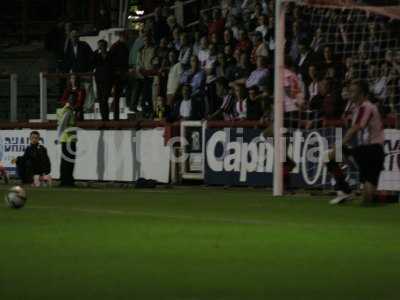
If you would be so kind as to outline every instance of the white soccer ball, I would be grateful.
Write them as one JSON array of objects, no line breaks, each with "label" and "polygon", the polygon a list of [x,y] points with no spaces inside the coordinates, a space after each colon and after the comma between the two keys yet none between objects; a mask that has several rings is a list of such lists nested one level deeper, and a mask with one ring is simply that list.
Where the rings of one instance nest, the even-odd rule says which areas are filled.
[{"label": "white soccer ball", "polygon": [[19,186],[15,186],[10,189],[7,192],[5,196],[5,201],[7,206],[11,208],[16,209],[22,208],[25,204],[27,199],[25,190],[21,187]]}]

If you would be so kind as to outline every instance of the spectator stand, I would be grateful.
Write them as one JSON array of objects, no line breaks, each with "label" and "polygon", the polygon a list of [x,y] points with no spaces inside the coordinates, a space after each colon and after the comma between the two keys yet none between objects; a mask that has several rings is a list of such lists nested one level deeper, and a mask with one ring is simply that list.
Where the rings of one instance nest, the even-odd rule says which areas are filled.
[{"label": "spectator stand", "polygon": [[[131,16],[127,16],[127,8],[124,10],[123,6],[127,5],[127,1],[120,1],[120,11],[125,11],[120,14],[119,22],[118,23],[120,27],[101,30],[97,36],[90,35],[86,35],[80,36],[80,41],[87,42],[94,52],[97,48],[97,42],[102,39],[106,41],[110,46],[118,40],[118,32],[130,28],[127,28],[126,20],[131,19]],[[175,4],[169,7],[170,10],[173,11],[178,23],[182,26],[191,27],[199,23],[197,21],[192,22],[185,25],[184,9],[193,9],[190,6],[197,4],[198,0],[188,0],[186,1],[176,1]],[[143,22],[154,17],[154,12],[142,16],[137,19],[134,19],[135,22]],[[215,7],[202,10],[204,12],[214,9]]]}]

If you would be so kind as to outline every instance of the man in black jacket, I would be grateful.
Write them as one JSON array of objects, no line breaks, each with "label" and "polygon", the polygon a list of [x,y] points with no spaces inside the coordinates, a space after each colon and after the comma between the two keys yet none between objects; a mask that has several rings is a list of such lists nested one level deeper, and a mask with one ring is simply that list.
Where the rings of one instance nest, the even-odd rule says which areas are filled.
[{"label": "man in black jacket", "polygon": [[110,49],[109,54],[109,58],[111,66],[113,84],[114,96],[113,107],[114,105],[114,120],[119,120],[120,116],[119,106],[120,98],[122,94],[124,88],[127,83],[127,76],[129,64],[129,49],[127,45],[126,38],[126,32],[124,31],[119,32],[119,37],[118,41],[113,44]]},{"label": "man in black jacket", "polygon": [[97,87],[98,99],[100,107],[101,116],[103,121],[109,121],[109,111],[108,100],[111,94],[112,82],[112,72],[110,59],[109,54],[107,50],[107,42],[103,39],[98,41],[98,49],[95,53],[94,59],[95,77]]},{"label": "man in black jacket", "polygon": [[70,39],[66,46],[64,50],[64,69],[63,71],[67,73],[71,72],[82,73],[87,72],[91,72],[92,70],[93,56],[93,52],[89,45],[85,42],[79,40],[79,36],[77,30],[72,30],[70,34]]},{"label": "man in black jacket", "polygon": [[32,183],[35,175],[43,176],[49,174],[51,170],[51,164],[45,147],[39,143],[40,139],[40,134],[36,131],[32,131],[30,135],[30,141],[31,143],[26,149],[23,156],[18,157],[16,161],[17,169],[18,174],[23,183]]}]

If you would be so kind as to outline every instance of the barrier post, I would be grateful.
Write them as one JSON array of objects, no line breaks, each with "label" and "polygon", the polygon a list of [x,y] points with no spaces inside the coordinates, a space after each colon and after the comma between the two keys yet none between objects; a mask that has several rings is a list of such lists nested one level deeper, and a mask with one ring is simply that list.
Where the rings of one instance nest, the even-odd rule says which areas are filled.
[{"label": "barrier post", "polygon": [[40,118],[41,122],[46,122],[47,120],[47,80],[45,76],[45,73],[41,72],[39,73],[40,89]]},{"label": "barrier post", "polygon": [[10,122],[16,122],[17,120],[17,104],[18,90],[17,85],[18,81],[18,77],[17,74],[14,73],[10,75]]}]

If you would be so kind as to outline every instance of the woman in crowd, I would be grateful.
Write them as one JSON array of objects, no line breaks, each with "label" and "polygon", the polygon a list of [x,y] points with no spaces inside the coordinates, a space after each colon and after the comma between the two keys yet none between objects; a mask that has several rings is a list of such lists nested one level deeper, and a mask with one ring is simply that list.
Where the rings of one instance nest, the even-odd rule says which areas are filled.
[{"label": "woman in crowd", "polygon": [[80,81],[79,77],[73,74],[69,78],[68,85],[63,94],[61,100],[62,106],[69,102],[74,104],[70,107],[75,111],[75,116],[78,121],[82,121],[84,118],[83,112],[83,108],[85,101],[86,97],[86,93],[85,89],[81,87]]}]

